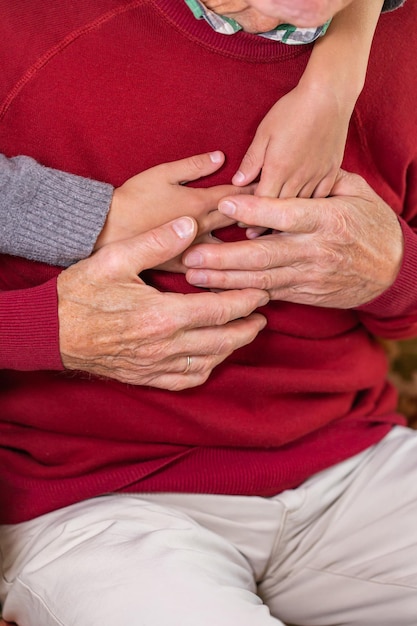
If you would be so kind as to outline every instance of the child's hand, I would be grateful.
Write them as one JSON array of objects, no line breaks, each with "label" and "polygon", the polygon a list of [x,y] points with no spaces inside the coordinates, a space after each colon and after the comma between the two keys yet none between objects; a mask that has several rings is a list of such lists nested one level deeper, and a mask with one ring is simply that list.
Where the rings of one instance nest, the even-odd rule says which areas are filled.
[{"label": "child's hand", "polygon": [[[253,140],[241,163],[240,168],[231,181],[236,185],[246,185],[255,179],[261,170],[261,178],[254,195],[285,198],[294,197],[325,197],[330,193],[341,165],[352,107],[348,103],[338,101],[335,93],[323,86],[315,88],[301,84],[279,100],[272,108],[260,124]],[[249,229],[247,235],[252,237],[264,230]]]},{"label": "child's hand", "polygon": [[215,151],[159,165],[142,172],[131,178],[115,190],[109,213],[95,246],[96,250],[107,244],[137,235],[184,215],[192,216],[198,221],[198,236],[230,224],[231,220],[226,220],[217,210],[217,205],[221,198],[228,194],[249,193],[254,190],[237,188],[230,185],[226,185],[204,188],[195,188],[182,184],[211,174],[220,168],[224,161],[224,153]]}]

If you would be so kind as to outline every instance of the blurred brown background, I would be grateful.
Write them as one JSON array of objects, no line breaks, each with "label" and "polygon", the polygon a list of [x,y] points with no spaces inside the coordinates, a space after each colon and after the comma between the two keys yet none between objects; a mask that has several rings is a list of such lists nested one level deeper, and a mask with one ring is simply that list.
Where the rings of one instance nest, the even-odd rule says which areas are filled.
[{"label": "blurred brown background", "polygon": [[383,344],[386,349],[390,363],[390,378],[400,392],[399,405],[400,411],[407,416],[409,423],[412,427],[417,429],[417,338],[404,341],[384,341]]}]

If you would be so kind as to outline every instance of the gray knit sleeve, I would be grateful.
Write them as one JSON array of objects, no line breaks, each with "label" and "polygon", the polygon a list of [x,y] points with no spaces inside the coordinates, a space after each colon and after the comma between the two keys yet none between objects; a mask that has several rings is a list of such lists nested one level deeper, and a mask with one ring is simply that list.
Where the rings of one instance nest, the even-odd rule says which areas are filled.
[{"label": "gray knit sleeve", "polygon": [[104,224],[110,205],[114,188],[107,184],[44,167],[30,157],[20,156],[9,159],[0,154],[0,252],[61,266],[67,266],[91,254],[95,242]]},{"label": "gray knit sleeve", "polygon": [[382,10],[383,12],[395,10],[395,9],[400,7],[404,4],[406,0],[385,0],[383,6]]}]

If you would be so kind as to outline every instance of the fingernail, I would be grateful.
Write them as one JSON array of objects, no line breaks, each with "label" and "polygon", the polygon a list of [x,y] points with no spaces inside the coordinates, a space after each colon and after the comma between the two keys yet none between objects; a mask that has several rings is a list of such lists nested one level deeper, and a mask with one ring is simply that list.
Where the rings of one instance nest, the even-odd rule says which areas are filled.
[{"label": "fingernail", "polygon": [[210,158],[213,163],[217,163],[216,164],[221,162],[223,158],[223,154],[219,151],[216,151],[209,153]]},{"label": "fingernail", "polygon": [[237,171],[233,177],[232,179],[232,183],[237,183],[237,184],[241,183],[245,181],[245,176],[242,171]]},{"label": "fingernail", "polygon": [[232,202],[227,200],[228,201],[221,201],[218,206],[219,210],[223,213],[229,216],[233,216],[235,213],[237,208],[236,204]]},{"label": "fingernail", "polygon": [[185,256],[183,260],[184,264],[188,267],[195,267],[201,265],[203,262],[203,257],[200,252],[195,251],[191,251]]},{"label": "fingernail", "polygon": [[190,284],[197,286],[203,286],[208,283],[207,282],[207,277],[205,273],[200,271],[193,271],[192,273],[187,276],[187,279]]},{"label": "fingernail", "polygon": [[194,232],[194,221],[190,218],[186,217],[182,217],[172,222],[172,227],[174,231],[175,231],[179,238],[184,239],[189,238]]}]

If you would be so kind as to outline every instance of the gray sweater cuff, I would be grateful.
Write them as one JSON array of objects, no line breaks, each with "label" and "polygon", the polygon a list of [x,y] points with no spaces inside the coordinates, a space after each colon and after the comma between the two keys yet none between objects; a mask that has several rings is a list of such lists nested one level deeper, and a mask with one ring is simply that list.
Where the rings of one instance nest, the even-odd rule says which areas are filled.
[{"label": "gray sweater cuff", "polygon": [[114,189],[111,185],[41,166],[34,160],[28,157],[22,156],[9,159],[0,154],[0,252],[61,266],[67,266],[91,254],[96,240],[103,227],[110,205]]},{"label": "gray sweater cuff", "polygon": [[398,8],[404,4],[406,0],[385,0],[384,3],[382,10],[383,12],[390,11],[394,10],[394,9]]}]

